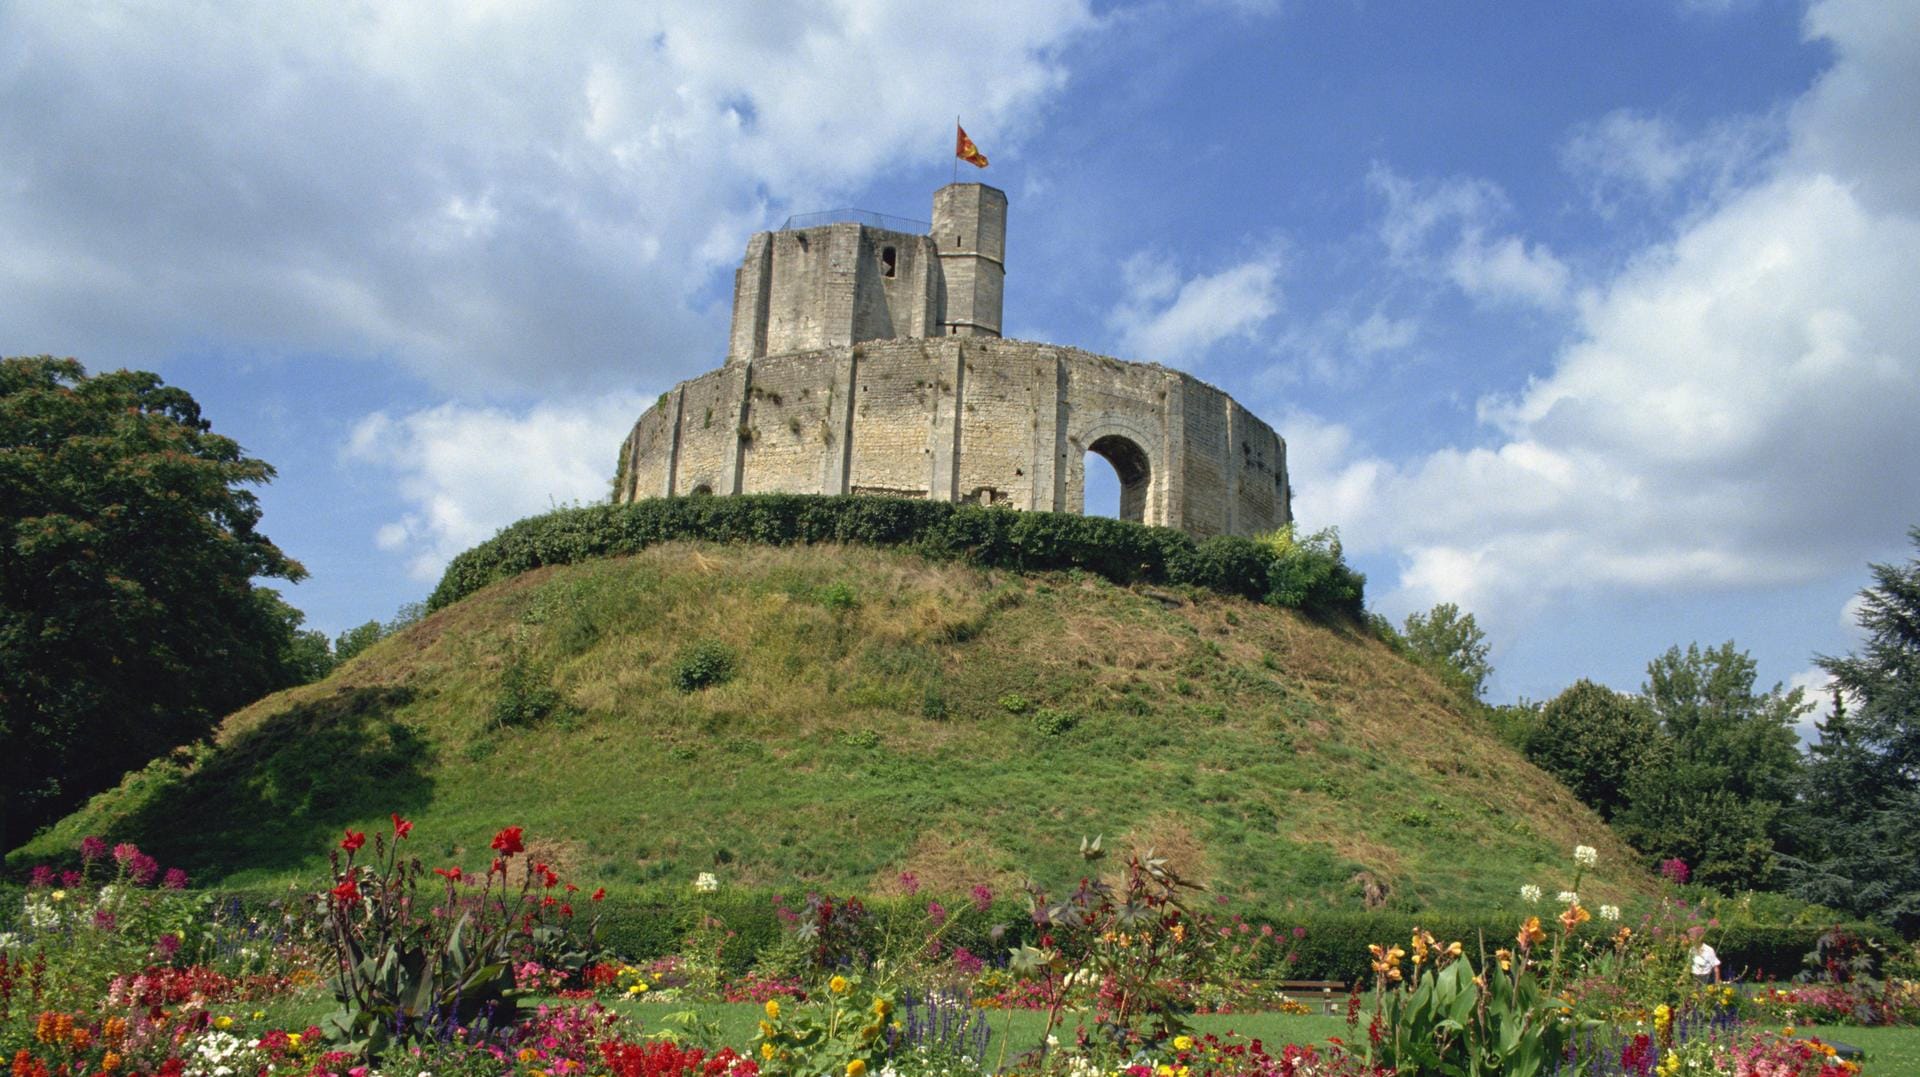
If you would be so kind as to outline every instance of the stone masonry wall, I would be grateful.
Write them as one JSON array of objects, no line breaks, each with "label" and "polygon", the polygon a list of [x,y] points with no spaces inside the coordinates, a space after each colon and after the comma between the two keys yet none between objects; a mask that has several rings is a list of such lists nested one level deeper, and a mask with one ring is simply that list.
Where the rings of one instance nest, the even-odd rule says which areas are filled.
[{"label": "stone masonry wall", "polygon": [[879,340],[733,363],[676,387],[640,418],[622,449],[627,477],[620,499],[688,493],[871,493],[996,504],[1026,510],[1084,511],[1084,456],[1091,450],[1112,460],[1123,479],[1122,515],[1199,534],[1251,534],[1273,529],[1291,520],[1282,439],[1223,392],[1178,371],[1046,344],[975,337]]}]

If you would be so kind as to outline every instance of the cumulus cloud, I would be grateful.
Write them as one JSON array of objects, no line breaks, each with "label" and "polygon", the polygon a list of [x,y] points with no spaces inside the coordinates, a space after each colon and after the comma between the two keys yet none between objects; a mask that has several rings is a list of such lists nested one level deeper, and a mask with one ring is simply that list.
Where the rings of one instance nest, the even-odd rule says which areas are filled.
[{"label": "cumulus cloud", "polygon": [[634,420],[651,402],[638,396],[620,395],[574,404],[545,404],[519,411],[447,404],[399,415],[376,413],[364,418],[354,427],[344,453],[350,461],[390,473],[402,497],[414,507],[402,519],[385,524],[375,537],[380,548],[406,556],[409,573],[419,580],[434,580],[450,558],[519,518],[566,505],[603,500],[609,492],[617,447]]},{"label": "cumulus cloud", "polygon": [[645,6],[293,2],[259,6],[73,4],[27,0],[0,6],[0,286],[0,316],[14,349],[80,354],[93,365],[152,361],[191,340],[296,355],[350,356],[396,361],[452,390],[587,387],[640,364],[670,375],[711,365],[726,317],[706,289],[739,254],[743,236],[791,207],[816,208],[905,154],[942,150],[957,100],[981,133],[1012,128],[1063,84],[1057,51],[1097,24],[1084,0],[1020,0],[987,16],[963,5],[811,0],[777,6],[666,0]]},{"label": "cumulus cloud", "polygon": [[1228,338],[1249,338],[1280,309],[1279,264],[1272,257],[1246,261],[1212,273],[1183,278],[1170,260],[1140,252],[1121,266],[1126,296],[1109,314],[1109,324],[1119,336],[1121,352],[1129,357],[1162,362],[1190,361],[1202,355],[1211,347]]},{"label": "cumulus cloud", "polygon": [[1458,177],[1422,182],[1401,176],[1378,163],[1369,171],[1368,184],[1387,203],[1378,231],[1391,259],[1399,265],[1448,279],[1470,298],[1489,303],[1515,302],[1550,308],[1565,300],[1571,272],[1547,246],[1510,233],[1500,233],[1495,226],[1511,210],[1507,197],[1497,185],[1479,178]]},{"label": "cumulus cloud", "polygon": [[[1920,267],[1920,139],[1899,131],[1878,142],[1866,133],[1887,130],[1884,117],[1920,112],[1920,86],[1907,59],[1920,50],[1920,24],[1883,19],[1874,3],[1817,5],[1806,25],[1835,46],[1835,65],[1793,110],[1788,143],[1762,178],[1741,188],[1578,300],[1576,331],[1550,372],[1513,394],[1481,401],[1486,442],[1407,461],[1381,460],[1336,426],[1312,436],[1343,455],[1297,483],[1302,517],[1341,520],[1353,545],[1399,556],[1408,605],[1449,597],[1477,609],[1520,610],[1545,596],[1603,589],[1679,591],[1799,583],[1863,561],[1910,524],[1920,485],[1920,311],[1909,294]],[[1410,236],[1452,215],[1419,208],[1382,230]],[[1475,203],[1440,187],[1443,207]]]}]

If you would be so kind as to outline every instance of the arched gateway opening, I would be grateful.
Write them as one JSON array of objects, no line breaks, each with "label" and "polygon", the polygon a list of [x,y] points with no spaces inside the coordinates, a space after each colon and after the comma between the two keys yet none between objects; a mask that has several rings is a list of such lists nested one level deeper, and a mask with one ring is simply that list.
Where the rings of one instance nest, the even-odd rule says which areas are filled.
[{"label": "arched gateway opening", "polygon": [[[1089,444],[1084,468],[1084,511],[1091,515],[1114,515],[1117,519],[1144,523],[1151,472],[1147,454],[1138,444],[1121,435],[1106,435]],[[1107,470],[1092,462],[1095,455],[1112,467],[1110,477],[1104,474]],[[1117,508],[1112,499],[1112,485],[1118,481]]]}]

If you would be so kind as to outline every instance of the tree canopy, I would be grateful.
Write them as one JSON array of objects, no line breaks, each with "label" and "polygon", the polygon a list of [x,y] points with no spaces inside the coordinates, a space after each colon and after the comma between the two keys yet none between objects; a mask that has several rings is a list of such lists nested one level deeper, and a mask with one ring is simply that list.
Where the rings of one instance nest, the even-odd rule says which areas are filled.
[{"label": "tree canopy", "polygon": [[[1803,897],[1887,922],[1909,935],[1920,928],[1920,557],[1903,564],[1872,564],[1873,585],[1862,591],[1857,622],[1866,635],[1860,651],[1842,656],[1819,656],[1817,662],[1835,681],[1835,711],[1820,727],[1820,741],[1811,749],[1801,785],[1807,855],[1787,862],[1795,890]],[[1920,526],[1909,531],[1910,541],[1920,551]]]},{"label": "tree canopy", "polygon": [[1404,637],[1411,652],[1433,664],[1477,700],[1484,692],[1486,681],[1493,671],[1487,659],[1491,648],[1471,612],[1462,614],[1457,604],[1446,602],[1435,605],[1428,613],[1411,613],[1405,621]]},{"label": "tree canopy", "polygon": [[298,612],[252,582],[257,576],[299,580],[305,571],[256,529],[261,510],[249,487],[270,481],[274,470],[210,428],[193,397],[150,373],[125,370],[89,376],[78,361],[46,357],[0,359],[0,780],[4,786],[2,831],[8,847],[152,757],[205,735],[221,715],[277,687],[296,682]]}]

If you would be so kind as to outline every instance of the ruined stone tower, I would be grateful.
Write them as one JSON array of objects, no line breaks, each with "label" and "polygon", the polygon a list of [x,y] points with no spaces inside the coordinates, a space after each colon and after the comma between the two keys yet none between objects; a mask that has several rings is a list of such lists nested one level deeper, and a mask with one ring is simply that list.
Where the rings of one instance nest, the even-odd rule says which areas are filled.
[{"label": "ruined stone tower", "polygon": [[752,236],[737,275],[726,365],[675,387],[639,419],[622,448],[615,493],[619,500],[671,495],[775,492],[890,495],[999,505],[1028,510],[1083,512],[1085,455],[1095,453],[1111,462],[1121,482],[1121,517],[1199,534],[1257,534],[1291,521],[1284,441],[1219,389],[1157,364],[1127,362],[1062,346],[1001,339],[1008,198],[990,185],[957,182],[935,192],[931,225],[850,211],[790,220],[782,230]]}]

